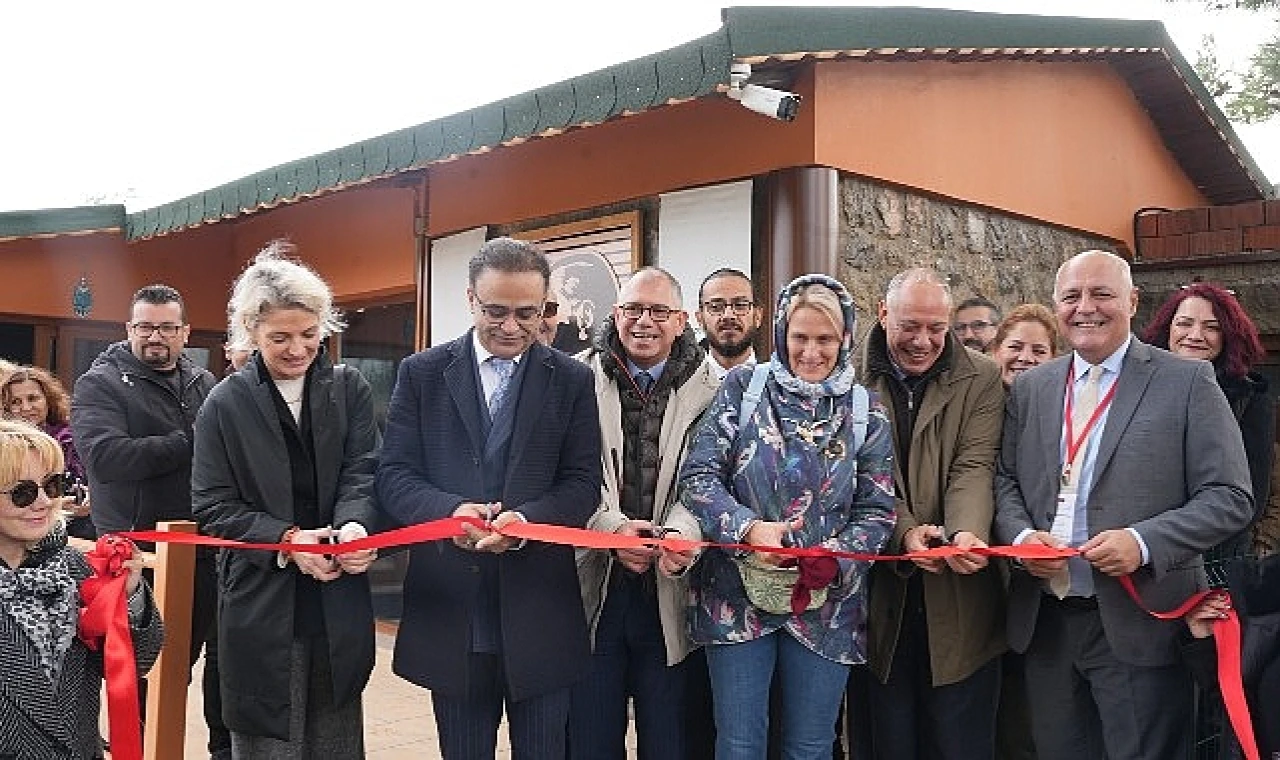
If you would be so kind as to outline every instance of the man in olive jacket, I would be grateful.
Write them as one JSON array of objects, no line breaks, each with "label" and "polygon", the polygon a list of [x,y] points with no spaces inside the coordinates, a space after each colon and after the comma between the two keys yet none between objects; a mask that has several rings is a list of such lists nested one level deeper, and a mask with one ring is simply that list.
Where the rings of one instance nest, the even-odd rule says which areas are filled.
[{"label": "man in olive jacket", "polygon": [[[897,489],[897,526],[886,553],[917,551],[942,542],[965,548],[984,547],[989,540],[994,514],[993,475],[1002,426],[1004,394],[997,364],[960,344],[950,332],[951,296],[947,284],[933,270],[911,269],[894,277],[879,308],[879,322],[868,335],[864,375],[867,386],[891,402],[888,407],[895,434],[895,481]],[[869,641],[871,732],[875,757],[908,760],[916,758],[992,758],[994,751],[995,718],[1000,676],[1000,654],[1006,649],[1002,584],[997,568],[978,555],[970,553],[946,560],[875,563],[871,575],[868,625]]]}]

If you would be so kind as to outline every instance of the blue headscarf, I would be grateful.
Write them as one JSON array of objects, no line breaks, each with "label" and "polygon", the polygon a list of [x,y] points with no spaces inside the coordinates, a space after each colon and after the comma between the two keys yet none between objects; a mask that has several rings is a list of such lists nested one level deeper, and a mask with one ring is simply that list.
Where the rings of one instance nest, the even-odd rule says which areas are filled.
[{"label": "blue headscarf", "polygon": [[[774,351],[771,358],[771,373],[780,386],[793,393],[808,398],[816,398],[826,396],[838,396],[848,393],[854,382],[855,370],[851,358],[856,326],[856,314],[852,298],[846,288],[838,280],[823,274],[800,275],[780,291],[775,311],[774,328]],[[814,383],[803,380],[793,374],[786,354],[788,321],[788,306],[804,287],[815,284],[824,286],[832,290],[838,299],[843,313],[844,331],[841,347],[831,374],[821,382]]]}]

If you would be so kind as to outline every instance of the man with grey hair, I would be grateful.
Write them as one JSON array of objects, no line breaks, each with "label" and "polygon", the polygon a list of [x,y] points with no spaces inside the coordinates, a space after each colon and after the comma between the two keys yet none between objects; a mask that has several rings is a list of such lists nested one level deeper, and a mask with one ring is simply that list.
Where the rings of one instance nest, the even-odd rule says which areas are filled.
[{"label": "man with grey hair", "polygon": [[413,546],[404,591],[404,613],[397,637],[393,670],[406,679],[430,690],[444,760],[494,758],[499,720],[505,710],[513,756],[535,760],[564,760],[571,685],[584,675],[590,655],[572,548],[548,543],[523,544],[497,530],[518,520],[583,528],[601,493],[600,439],[592,374],[585,365],[538,342],[549,278],[547,259],[531,244],[505,237],[486,242],[470,260],[467,299],[475,327],[459,338],[406,358],[401,364],[388,413],[387,431],[376,481],[380,508],[402,526],[455,516],[472,520],[454,541]]},{"label": "man with grey hair", "polygon": [[1084,251],[1065,262],[1057,272],[1053,295],[1059,324],[1072,353],[1021,374],[1012,385],[996,478],[996,536],[1003,543],[1078,547],[1082,554],[1067,560],[1025,560],[1010,580],[1009,643],[1015,651],[1024,652],[1036,750],[1042,760],[1095,757],[1155,760],[1189,755],[1192,684],[1178,652],[1179,621],[1157,621],[1130,599],[1118,580],[1128,575],[1144,603],[1157,610],[1171,609],[1207,584],[1201,553],[1245,528],[1252,515],[1251,483],[1238,426],[1208,362],[1183,360],[1136,340],[1130,329],[1139,298],[1126,261],[1107,251]]},{"label": "man with grey hair", "polygon": [[[592,369],[599,402],[604,478],[598,506],[588,522],[590,529],[627,535],[675,535],[695,540],[702,536],[697,521],[676,497],[676,481],[689,431],[721,386],[687,324],[679,284],[666,270],[648,266],[634,273],[620,292],[618,304],[596,332],[592,348],[580,355]],[[700,659],[686,660],[693,648],[685,621],[689,590],[683,573],[694,558],[692,552],[620,549],[615,552],[585,549],[578,552],[579,581],[594,645],[589,675],[574,687],[570,720],[570,758],[586,760],[624,755],[629,701],[634,701],[639,751],[643,757],[684,758],[690,755],[687,734],[686,684],[706,664]]]},{"label": "man with grey hair", "polygon": [[[894,276],[879,307],[879,320],[867,338],[863,377],[868,387],[886,400],[894,432],[897,523],[886,553],[913,552],[943,543],[970,550],[988,545],[993,515],[992,476],[1003,416],[1003,391],[998,366],[985,356],[961,345],[950,330],[951,296],[947,283],[931,269],[911,269]],[[1001,577],[982,555],[967,552],[948,559],[876,564],[871,571],[868,621],[870,717],[873,757],[898,760],[992,758],[1001,655],[1005,648]]]}]

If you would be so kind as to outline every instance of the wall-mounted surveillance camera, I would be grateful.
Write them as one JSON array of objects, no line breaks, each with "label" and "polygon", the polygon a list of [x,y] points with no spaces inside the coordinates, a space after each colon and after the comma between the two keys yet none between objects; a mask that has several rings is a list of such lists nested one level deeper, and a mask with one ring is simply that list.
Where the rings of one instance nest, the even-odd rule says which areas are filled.
[{"label": "wall-mounted surveillance camera", "polygon": [[802,98],[798,94],[754,84],[746,84],[752,72],[749,64],[738,63],[731,66],[730,83],[727,95],[752,111],[783,121],[793,121],[798,113]]}]

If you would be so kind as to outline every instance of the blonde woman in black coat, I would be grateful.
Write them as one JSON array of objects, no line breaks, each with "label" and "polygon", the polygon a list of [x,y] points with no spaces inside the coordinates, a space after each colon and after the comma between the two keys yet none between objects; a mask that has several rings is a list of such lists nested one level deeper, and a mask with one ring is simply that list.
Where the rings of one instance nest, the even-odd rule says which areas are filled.
[{"label": "blonde woman in black coat", "polygon": [[[258,543],[339,543],[366,536],[372,525],[372,484],[378,439],[369,385],[353,368],[330,365],[320,341],[342,327],[327,286],[312,270],[283,256],[292,249],[277,242],[261,253],[236,282],[229,311],[235,324],[243,326],[257,349],[244,367],[221,382],[209,396],[196,421],[193,466],[193,510],[204,532],[220,537]],[[219,637],[223,716],[231,732],[233,757],[239,760],[346,760],[364,757],[361,696],[374,663],[374,627],[367,571],[375,551],[344,552],[337,546],[332,554],[224,550],[220,559]]]},{"label": "blonde woman in black coat", "polygon": [[[47,434],[24,422],[0,419],[0,760],[89,760],[104,755],[99,736],[100,691],[103,679],[103,655],[87,648],[77,636],[80,610],[79,584],[92,574],[82,554],[68,547],[59,507],[63,484],[63,454],[60,445]],[[163,626],[145,584],[141,582],[141,563],[131,566],[127,582],[129,619],[139,677],[148,671],[159,653],[163,638]]]}]

